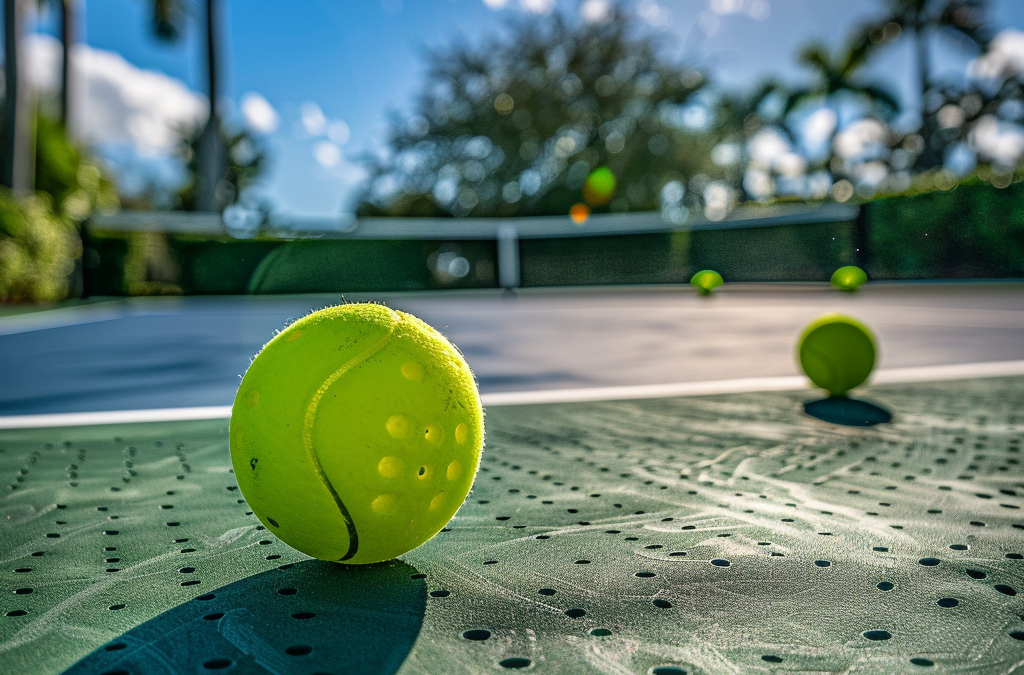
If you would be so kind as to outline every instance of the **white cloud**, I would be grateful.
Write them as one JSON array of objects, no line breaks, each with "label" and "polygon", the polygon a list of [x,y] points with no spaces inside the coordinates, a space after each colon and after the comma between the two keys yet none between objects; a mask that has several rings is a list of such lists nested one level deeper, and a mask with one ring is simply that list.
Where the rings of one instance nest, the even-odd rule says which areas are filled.
[{"label": "white cloud", "polygon": [[977,121],[970,133],[970,142],[981,156],[1009,168],[1015,167],[1024,156],[1024,129],[1019,125],[1002,121],[991,115],[985,115]]},{"label": "white cloud", "polygon": [[710,0],[709,5],[709,9],[716,14],[721,15],[733,14],[742,11],[743,4],[743,0]]},{"label": "white cloud", "polygon": [[711,37],[717,33],[721,25],[721,20],[714,14],[706,11],[699,13],[697,26],[706,37]]},{"label": "white cloud", "polygon": [[307,101],[300,105],[300,113],[302,128],[309,135],[314,137],[323,135],[326,131],[327,125],[327,120],[322,110],[318,104],[311,101]]},{"label": "white cloud", "polygon": [[816,145],[828,140],[835,129],[837,124],[837,116],[834,110],[830,108],[820,108],[806,117],[803,126],[803,134],[805,139],[811,144]]},{"label": "white cloud", "polygon": [[545,15],[550,14],[556,6],[556,0],[519,0],[522,8],[531,13]]},{"label": "white cloud", "polygon": [[326,169],[332,169],[338,166],[342,161],[343,157],[340,148],[336,145],[328,141],[321,140],[315,143],[313,149],[313,154],[315,159],[320,166]]},{"label": "white cloud", "polygon": [[[98,145],[129,145],[144,153],[167,153],[178,142],[180,128],[195,126],[205,121],[209,104],[203,96],[189,89],[185,83],[162,73],[138,68],[116,53],[79,44],[75,46],[72,55],[73,78],[72,99],[73,128],[78,138],[87,143]],[[29,76],[34,86],[44,91],[54,92],[58,85],[61,44],[51,36],[35,34],[26,38],[30,69]]]},{"label": "white cloud", "polygon": [[497,10],[503,8],[507,4],[508,0],[483,0],[484,4],[493,10]]},{"label": "white cloud", "polygon": [[348,124],[342,120],[338,119],[330,122],[327,129],[327,136],[332,142],[338,145],[344,145],[350,139],[351,133]]},{"label": "white cloud", "polygon": [[746,12],[749,17],[757,21],[764,21],[770,16],[770,5],[768,0],[750,0],[747,4],[747,8]]},{"label": "white cloud", "polygon": [[835,136],[834,147],[837,154],[846,159],[861,157],[872,152],[876,152],[882,149],[887,135],[887,129],[884,124],[874,119],[866,118],[850,123]]},{"label": "white cloud", "polygon": [[51,36],[42,34],[32,34],[25,37],[25,48],[30,56],[27,60],[28,76],[33,87],[49,93],[56,92],[59,85],[62,47],[59,41]]},{"label": "white cloud", "polygon": [[986,53],[972,60],[967,70],[972,76],[984,79],[1003,78],[1024,73],[1024,32],[1014,28],[1007,28],[993,38]]},{"label": "white cloud", "polygon": [[247,125],[252,131],[263,134],[270,134],[278,128],[280,119],[276,111],[266,98],[256,92],[246,92],[241,99],[241,111]]},{"label": "white cloud", "polygon": [[587,23],[605,23],[611,18],[612,10],[610,0],[584,0],[579,7],[579,14]]},{"label": "white cloud", "polygon": [[656,0],[641,0],[636,10],[638,15],[651,26],[656,27],[662,27],[668,24],[671,15],[669,10],[657,3]]},{"label": "white cloud", "polygon": [[716,15],[721,16],[734,15],[741,14],[758,21],[762,21],[768,18],[770,11],[770,5],[768,0],[710,0],[708,7],[710,11]]}]

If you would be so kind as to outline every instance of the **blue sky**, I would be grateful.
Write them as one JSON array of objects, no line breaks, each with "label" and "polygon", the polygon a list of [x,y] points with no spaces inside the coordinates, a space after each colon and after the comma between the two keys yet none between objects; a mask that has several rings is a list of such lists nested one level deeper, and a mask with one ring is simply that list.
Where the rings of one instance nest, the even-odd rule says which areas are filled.
[{"label": "blue sky", "polygon": [[[224,95],[234,103],[234,118],[241,124],[240,101],[246,93],[256,92],[276,111],[277,127],[267,121],[265,139],[272,163],[260,190],[282,218],[333,217],[351,207],[352,195],[360,180],[358,157],[382,145],[388,112],[407,109],[423,76],[423,48],[445,44],[458,35],[471,39],[494,32],[514,13],[545,11],[555,4],[564,11],[579,11],[579,0],[246,0],[222,0]],[[852,25],[882,13],[882,0],[627,0],[626,4],[644,17],[652,31],[664,31],[668,52],[709,69],[719,86],[738,89],[770,74],[798,84],[803,76],[792,60],[799,45],[815,37],[836,45]],[[192,21],[183,41],[174,45],[158,42],[149,34],[149,0],[87,0],[83,18],[83,41],[94,50],[118,54],[133,67],[178,79],[195,92],[203,92],[201,3],[192,1]],[[888,47],[868,71],[912,103],[910,46],[904,41]],[[991,14],[997,27],[1024,27],[1024,1],[997,0]],[[936,43],[934,47],[938,73],[962,73],[970,55]],[[52,33],[52,19],[42,16],[39,31]],[[120,147],[121,154],[132,151],[130,138]],[[151,149],[143,155],[160,155]]]}]

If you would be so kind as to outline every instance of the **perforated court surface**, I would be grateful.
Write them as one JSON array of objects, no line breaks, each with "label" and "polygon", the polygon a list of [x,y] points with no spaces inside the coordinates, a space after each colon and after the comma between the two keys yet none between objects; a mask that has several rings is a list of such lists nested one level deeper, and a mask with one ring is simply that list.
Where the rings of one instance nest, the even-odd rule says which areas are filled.
[{"label": "perforated court surface", "polygon": [[4,598],[0,604],[0,673],[498,673],[520,668],[542,673],[972,672],[1013,673],[1024,663],[1024,482],[1022,467],[1024,377],[874,387],[863,396],[893,411],[893,423],[863,428],[829,425],[801,413],[810,391],[489,408],[486,447],[475,489],[448,528],[428,543],[392,563],[358,568],[311,560],[276,540],[249,512],[230,471],[225,420],[0,431],[0,550]]}]

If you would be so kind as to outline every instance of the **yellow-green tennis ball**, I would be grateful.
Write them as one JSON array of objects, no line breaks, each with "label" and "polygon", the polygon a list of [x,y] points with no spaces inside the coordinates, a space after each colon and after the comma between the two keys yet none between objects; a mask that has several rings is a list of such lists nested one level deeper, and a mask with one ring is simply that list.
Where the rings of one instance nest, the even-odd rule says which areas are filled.
[{"label": "yellow-green tennis ball", "polygon": [[837,269],[833,274],[831,278],[831,285],[836,288],[848,292],[854,292],[858,290],[860,286],[867,281],[866,273],[860,268],[856,266],[844,266]]},{"label": "yellow-green tennis ball", "polygon": [[798,341],[797,356],[802,369],[815,385],[826,390],[833,396],[843,396],[849,391],[865,382],[872,371],[875,363],[877,351],[875,339],[869,328],[859,321],[847,316],[831,313],[820,317],[806,327]]},{"label": "yellow-green tennis ball", "polygon": [[600,206],[609,203],[614,196],[617,182],[614,173],[607,167],[602,166],[595,169],[586,177],[583,187],[583,196],[588,203],[594,206]]},{"label": "yellow-green tennis ball", "polygon": [[484,437],[483,414],[474,377],[459,351],[441,334],[416,317],[375,304],[352,304],[319,310],[299,320],[273,338],[256,357],[241,381],[230,420],[230,450],[236,480],[251,510],[268,529],[293,548],[320,559],[353,563],[371,563],[391,559],[426,542],[444,527],[467,497],[478,467]]},{"label": "yellow-green tennis ball", "polygon": [[690,282],[698,291],[701,295],[710,295],[713,290],[724,283],[722,276],[718,273],[712,270],[702,270],[693,275]]}]

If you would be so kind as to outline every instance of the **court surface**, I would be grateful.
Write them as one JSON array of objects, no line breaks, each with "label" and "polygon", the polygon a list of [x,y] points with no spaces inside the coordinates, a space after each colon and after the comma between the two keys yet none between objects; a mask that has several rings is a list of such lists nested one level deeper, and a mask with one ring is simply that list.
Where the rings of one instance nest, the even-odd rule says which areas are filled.
[{"label": "court surface", "polygon": [[[418,315],[446,334],[464,353],[485,393],[686,383],[799,375],[793,356],[795,340],[804,326],[825,311],[842,311],[861,318],[876,331],[881,345],[880,369],[1024,360],[1024,283],[872,284],[851,296],[818,284],[728,285],[711,298],[699,298],[689,288],[669,287],[572,289],[525,289],[512,299],[494,291],[346,296],[348,300],[377,300]],[[0,386],[0,415],[229,405],[251,357],[281,328],[312,309],[340,302],[341,296],[237,297],[233,298],[138,298],[0,319],[0,369],[6,386]]]},{"label": "court surface", "polygon": [[[428,543],[388,564],[353,568],[307,559],[262,529],[237,490],[227,452],[227,422],[220,409],[180,410],[161,421],[96,425],[108,417],[8,418],[0,434],[0,573],[6,598],[0,605],[0,673],[498,673],[502,672],[647,674],[781,672],[895,673],[922,672],[1015,673],[1024,667],[1024,481],[1020,465],[1024,420],[1024,378],[1013,338],[1022,327],[1012,294],[989,301],[947,293],[917,300],[911,313],[905,296],[861,306],[870,323],[891,337],[877,384],[856,393],[894,413],[892,423],[869,427],[837,426],[804,415],[801,404],[818,397],[793,376],[789,328],[833,299],[787,292],[763,322],[774,364],[738,384],[735,369],[681,379],[686,363],[666,360],[661,376],[595,373],[587,388],[567,379],[533,391],[485,387],[487,444],[473,493],[447,528]],[[497,351],[520,355],[541,351],[517,335],[530,317],[502,320],[512,333]],[[755,350],[757,339],[712,335],[688,362],[697,365],[734,339]],[[101,411],[136,409],[136,419],[161,418],[145,400],[132,407],[130,391]],[[935,337],[919,342],[931,359],[914,361],[893,335],[910,342],[915,330]],[[639,313],[652,294],[626,294],[619,306]],[[18,413],[83,413],[82,407],[18,407]],[[966,335],[1005,349],[981,360]],[[572,354],[598,348],[559,346],[573,370],[589,362]],[[581,326],[561,330],[583,337],[596,309],[587,309]],[[436,322],[427,297],[412,310]],[[666,320],[699,335],[692,317]],[[491,367],[463,347],[478,373]],[[534,331],[555,335],[543,321]]]}]

